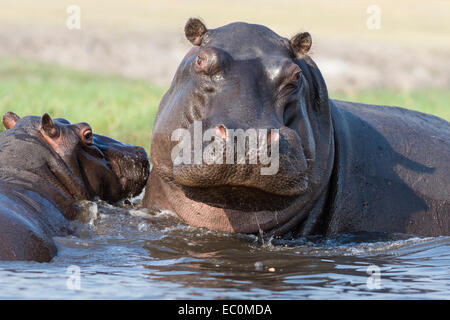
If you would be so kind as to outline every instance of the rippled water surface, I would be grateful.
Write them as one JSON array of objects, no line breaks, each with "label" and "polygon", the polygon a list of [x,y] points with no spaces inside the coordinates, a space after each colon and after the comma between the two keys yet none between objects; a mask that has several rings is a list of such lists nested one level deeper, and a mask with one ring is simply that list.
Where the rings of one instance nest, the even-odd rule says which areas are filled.
[{"label": "rippled water surface", "polygon": [[[408,238],[400,236],[364,235],[355,236],[345,235],[332,239],[312,238],[287,241],[275,240],[263,243],[255,236],[233,235],[186,226],[171,212],[156,212],[127,205],[116,208],[102,202],[85,203],[87,213],[94,213],[98,209],[97,219],[86,217],[87,224],[76,222],[77,236],[56,238],[60,254],[50,263],[18,262],[0,262],[0,298],[47,298],[80,299],[114,298],[177,299],[363,299],[371,298],[382,299],[450,299],[450,237],[424,238]],[[80,271],[80,282],[76,281],[77,270]]]}]

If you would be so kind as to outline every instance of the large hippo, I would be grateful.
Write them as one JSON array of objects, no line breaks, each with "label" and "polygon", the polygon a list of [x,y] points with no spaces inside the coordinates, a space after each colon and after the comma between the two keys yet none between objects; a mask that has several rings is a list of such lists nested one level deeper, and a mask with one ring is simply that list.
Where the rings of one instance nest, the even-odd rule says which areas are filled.
[{"label": "large hippo", "polygon": [[90,200],[95,197],[114,202],[126,197],[137,195],[142,191],[149,174],[149,164],[147,154],[143,148],[123,144],[110,138],[92,133],[91,127],[86,123],[71,124],[65,119],[53,119],[46,113],[42,117],[30,116],[20,118],[12,112],[7,112],[2,118],[6,130],[0,133],[0,260],[33,260],[41,262],[50,261],[58,252],[53,240],[53,236],[63,236],[69,234],[72,230],[69,220],[76,218],[80,208],[77,204],[77,200]]},{"label": "large hippo", "polygon": [[[302,236],[314,234],[333,236],[340,233],[373,232],[412,234],[426,236],[450,235],[450,124],[446,121],[434,116],[401,108],[353,103],[329,99],[326,85],[319,69],[308,54],[312,41],[309,32],[299,33],[289,40],[278,35],[264,26],[237,22],[215,29],[208,29],[199,19],[190,19],[185,26],[185,35],[194,46],[182,61],[167,92],[161,101],[153,129],[150,156],[153,166],[146,188],[143,206],[169,208],[191,225],[235,233],[261,233],[265,236]],[[204,132],[209,129],[215,133],[214,139],[233,140],[227,131],[254,128],[271,129],[272,135],[266,134],[267,146],[277,143],[279,152],[278,172],[262,175],[263,163],[195,162],[178,161],[182,152],[175,158],[173,152],[180,142],[173,133],[180,128],[195,135],[195,126]],[[206,146],[207,139],[192,148]]]}]

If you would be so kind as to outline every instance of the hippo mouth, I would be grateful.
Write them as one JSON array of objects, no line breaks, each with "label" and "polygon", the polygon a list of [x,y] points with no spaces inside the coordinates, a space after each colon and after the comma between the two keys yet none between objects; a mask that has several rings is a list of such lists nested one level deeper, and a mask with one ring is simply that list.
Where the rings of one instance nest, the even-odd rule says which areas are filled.
[{"label": "hippo mouth", "polygon": [[286,196],[272,193],[255,188],[243,186],[234,186],[222,185],[224,186],[204,187],[181,186],[185,196],[194,201],[201,202],[214,207],[225,209],[231,209],[246,212],[251,212],[267,210],[282,210],[288,207],[294,202],[298,195]]}]

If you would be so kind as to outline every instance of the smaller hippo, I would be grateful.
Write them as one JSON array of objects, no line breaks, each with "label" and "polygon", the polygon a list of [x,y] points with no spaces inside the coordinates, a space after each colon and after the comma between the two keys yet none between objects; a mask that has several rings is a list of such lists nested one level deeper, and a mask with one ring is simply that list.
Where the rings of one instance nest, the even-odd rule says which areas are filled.
[{"label": "smaller hippo", "polygon": [[64,236],[72,233],[69,221],[76,218],[80,209],[77,200],[91,200],[95,197],[111,202],[137,195],[142,191],[149,174],[149,162],[147,154],[143,148],[125,144],[104,136],[95,134],[87,123],[72,124],[63,118],[53,119],[46,113],[42,117],[28,116],[21,118],[12,112],[7,112],[3,117],[3,123],[6,130],[0,133],[0,260],[32,260],[42,262],[50,261],[58,252],[53,240],[53,236]]}]

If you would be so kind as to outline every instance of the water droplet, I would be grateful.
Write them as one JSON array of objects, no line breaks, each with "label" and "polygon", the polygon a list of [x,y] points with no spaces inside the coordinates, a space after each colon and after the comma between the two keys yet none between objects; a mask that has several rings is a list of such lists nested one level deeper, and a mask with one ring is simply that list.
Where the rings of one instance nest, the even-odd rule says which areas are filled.
[{"label": "water droplet", "polygon": [[148,230],[148,224],[144,222],[142,222],[138,224],[137,229],[141,232],[149,231]]},{"label": "water droplet", "polygon": [[263,262],[259,261],[258,261],[254,263],[255,270],[258,271],[262,271],[264,266]]}]

